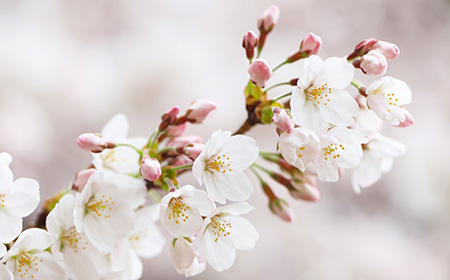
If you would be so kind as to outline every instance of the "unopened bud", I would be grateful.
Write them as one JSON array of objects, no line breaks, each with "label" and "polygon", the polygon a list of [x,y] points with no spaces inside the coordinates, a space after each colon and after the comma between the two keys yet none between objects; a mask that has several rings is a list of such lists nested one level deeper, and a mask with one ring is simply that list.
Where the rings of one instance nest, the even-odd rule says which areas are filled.
[{"label": "unopened bud", "polygon": [[258,38],[256,34],[252,31],[247,31],[249,32],[245,35],[244,36],[242,44],[243,48],[246,50],[246,54],[248,59],[252,59],[254,56],[255,48],[258,44]]},{"label": "unopened bud", "polygon": [[186,115],[187,119],[192,123],[202,123],[204,119],[213,115],[214,113],[216,108],[216,104],[210,100],[202,99],[203,100],[198,100],[193,102],[188,108]]},{"label": "unopened bud", "polygon": [[96,172],[96,169],[91,168],[89,169],[84,170],[77,172],[76,176],[75,174],[75,179],[72,186],[72,189],[76,191],[81,192],[84,188],[92,174]]},{"label": "unopened bud", "polygon": [[188,123],[186,122],[179,125],[173,125],[168,128],[166,132],[167,136],[172,138],[173,137],[177,137],[183,135],[186,130],[187,126]]},{"label": "unopened bud", "polygon": [[190,143],[185,146],[183,150],[184,154],[190,158],[190,159],[194,160],[199,156],[202,151],[204,147],[204,144],[198,143]]},{"label": "unopened bud", "polygon": [[140,173],[142,177],[149,181],[154,181],[158,179],[160,177],[161,173],[161,166],[158,160],[154,158],[146,158],[140,167]]},{"label": "unopened bud", "polygon": [[305,53],[306,53],[308,57],[312,55],[314,55],[318,53],[322,44],[322,41],[320,37],[312,33],[309,33],[302,41],[300,47],[300,52]]},{"label": "unopened bud", "polygon": [[174,148],[183,147],[187,145],[187,144],[196,143],[202,143],[203,141],[201,137],[196,135],[184,135],[186,136],[177,137],[170,140],[167,144],[168,147],[176,147]]},{"label": "unopened bud", "polygon": [[375,50],[379,52],[385,56],[388,62],[389,61],[393,60],[400,55],[400,51],[399,49],[395,44],[383,41],[379,41],[372,46],[372,50]]},{"label": "unopened bud", "polygon": [[405,120],[401,122],[400,123],[397,127],[407,127],[412,125],[416,122],[415,121],[412,115],[407,110],[403,108],[403,109],[405,112]]},{"label": "unopened bud", "polygon": [[80,135],[77,140],[77,143],[79,147],[86,151],[92,152],[94,153],[98,153],[102,152],[106,147],[107,149],[107,144],[103,137],[99,134],[90,133],[87,133]]},{"label": "unopened bud", "polygon": [[290,185],[289,192],[290,194],[293,198],[308,201],[312,201],[312,202],[320,200],[321,196],[320,190],[318,188],[315,179],[310,176],[304,176],[301,181],[296,182],[292,182]]},{"label": "unopened bud", "polygon": [[295,125],[293,120],[292,119],[287,113],[285,109],[282,109],[278,107],[274,107],[273,109],[273,113],[272,122],[279,128],[287,133],[289,133],[293,130]]},{"label": "unopened bud", "polygon": [[293,211],[285,200],[279,199],[274,199],[270,201],[269,206],[270,210],[276,215],[283,220],[287,222],[291,222],[295,219],[295,215]]},{"label": "unopened bud", "polygon": [[280,10],[277,6],[273,5],[268,8],[263,12],[258,21],[258,28],[260,29],[261,33],[269,33],[273,28],[276,24],[278,20],[280,14]]},{"label": "unopened bud", "polygon": [[179,107],[177,106],[175,106],[173,107],[161,117],[162,121],[159,127],[159,130],[162,131],[166,130],[168,127],[176,122],[178,113],[179,113]]},{"label": "unopened bud", "polygon": [[378,52],[373,50],[371,50],[365,55],[361,58],[360,67],[363,72],[368,75],[380,76],[384,74],[385,74],[386,71],[388,66],[387,61],[385,56]]},{"label": "unopened bud", "polygon": [[170,246],[170,251],[176,271],[180,274],[184,274],[185,277],[193,276],[203,272],[206,266],[206,262],[204,258],[199,258],[195,252],[195,248],[191,241],[183,237],[181,237],[172,241],[172,246]]},{"label": "unopened bud", "polygon": [[360,56],[364,55],[369,52],[369,51],[373,45],[377,42],[378,42],[377,39],[373,38],[369,38],[369,39],[363,41],[358,44],[355,48],[355,52],[359,54]]},{"label": "unopened bud", "polygon": [[258,59],[257,59],[249,66],[248,71],[250,78],[253,83],[259,87],[264,88],[266,83],[272,76],[272,70],[266,60],[260,58]]}]

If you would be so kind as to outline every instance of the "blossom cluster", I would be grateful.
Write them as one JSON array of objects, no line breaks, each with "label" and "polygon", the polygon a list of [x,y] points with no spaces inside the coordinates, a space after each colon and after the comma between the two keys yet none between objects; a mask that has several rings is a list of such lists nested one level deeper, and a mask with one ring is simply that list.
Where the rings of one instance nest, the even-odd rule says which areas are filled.
[{"label": "blossom cluster", "polygon": [[[362,42],[345,58],[333,57],[323,60],[318,55],[322,42],[320,36],[310,33],[302,40],[298,51],[274,68],[260,56],[266,41],[279,20],[279,8],[272,6],[263,12],[258,21],[259,36],[248,30],[242,44],[250,64],[248,70],[250,80],[244,91],[248,118],[236,132],[216,130],[206,142],[200,136],[186,134],[188,125],[200,125],[216,111],[216,103],[206,99],[193,102],[182,115],[178,106],[173,107],[162,115],[158,126],[149,137],[128,137],[128,119],[122,114],[115,115],[98,133],[83,133],[77,140],[78,146],[93,155],[89,168],[78,171],[68,186],[46,201],[35,225],[22,230],[22,218],[31,214],[39,204],[39,185],[35,180],[23,178],[15,180],[9,166],[13,158],[7,153],[0,153],[0,279],[141,279],[143,271],[142,258],[157,257],[168,245],[176,272],[189,277],[203,272],[208,264],[217,271],[228,270],[235,262],[236,250],[252,250],[260,236],[251,223],[241,216],[254,209],[248,202],[255,190],[245,171],[249,168],[259,181],[271,211],[284,221],[293,222],[294,214],[287,201],[276,196],[268,179],[285,187],[292,198],[307,201],[318,201],[322,196],[316,181],[335,182],[341,178],[344,169],[351,169],[353,187],[356,193],[378,181],[381,175],[392,168],[393,159],[407,151],[404,144],[379,134],[383,123],[400,127],[412,126],[414,119],[403,106],[411,102],[411,91],[405,82],[386,76],[374,81],[367,87],[355,79],[355,69],[360,69],[363,75],[385,75],[388,64],[400,54],[397,45],[372,38]],[[279,137],[273,152],[260,151],[255,140],[244,134],[256,125],[271,125]],[[293,79],[266,87],[280,67],[298,61],[299,67]],[[289,85],[289,92],[277,97],[269,97],[270,89]],[[181,175],[190,172],[198,183],[194,185],[180,184]],[[351,85],[357,89],[356,98],[347,88]]]}]

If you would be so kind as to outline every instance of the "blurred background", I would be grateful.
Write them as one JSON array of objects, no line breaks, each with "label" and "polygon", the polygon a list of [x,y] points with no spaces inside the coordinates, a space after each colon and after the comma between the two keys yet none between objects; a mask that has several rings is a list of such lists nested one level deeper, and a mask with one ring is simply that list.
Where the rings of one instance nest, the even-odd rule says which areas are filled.
[{"label": "blurred background", "polygon": [[[408,153],[395,160],[393,171],[358,196],[352,191],[349,173],[337,184],[320,183],[323,198],[318,204],[292,201],[281,186],[273,185],[279,195],[287,199],[295,211],[296,219],[291,225],[281,221],[268,211],[266,199],[255,182],[255,193],[249,202],[257,208],[247,216],[260,233],[260,240],[252,251],[238,251],[235,266],[222,274],[209,267],[197,279],[450,279],[450,149],[446,149],[450,135],[450,65],[450,1],[446,0],[353,0],[336,1],[332,0],[188,1],[128,1],[110,0],[88,1],[5,1],[0,1],[0,151],[9,152],[13,157],[12,169],[16,177],[30,177],[40,181],[43,199],[50,196],[69,182],[77,171],[86,167],[91,159],[90,155],[77,147],[75,141],[82,132],[98,132],[115,113],[125,113],[130,120],[130,136],[147,136],[157,127],[160,115],[173,105],[179,105],[183,112],[194,99],[209,98],[219,105],[216,114],[202,126],[191,126],[188,132],[201,135],[205,142],[216,129],[236,130],[245,118],[243,88],[248,80],[247,69],[248,63],[241,45],[242,37],[248,30],[257,30],[256,21],[264,9],[275,3],[282,10],[279,22],[267,42],[262,56],[274,67],[296,51],[302,38],[310,31],[320,35],[323,41],[321,57],[347,56],[360,41],[371,37],[396,43],[401,51],[400,57],[390,63],[387,74],[407,82],[413,93],[413,103],[407,107],[416,119],[416,125],[403,129],[386,127],[383,133],[408,145]],[[144,279],[182,279],[172,267],[168,244],[160,257],[145,261]],[[248,134],[255,138],[262,150],[274,150],[277,136],[272,127],[257,127]],[[296,77],[296,64],[277,70],[273,83]],[[358,73],[356,77],[368,84],[375,79]],[[183,177],[184,183],[194,182],[192,176]]]}]

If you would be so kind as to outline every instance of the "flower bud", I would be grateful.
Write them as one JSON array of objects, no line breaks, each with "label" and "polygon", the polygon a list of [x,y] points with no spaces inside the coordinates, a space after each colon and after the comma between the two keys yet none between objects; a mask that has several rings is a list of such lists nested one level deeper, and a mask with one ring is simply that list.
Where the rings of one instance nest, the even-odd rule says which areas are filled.
[{"label": "flower bud", "polygon": [[373,50],[377,51],[385,56],[388,62],[389,61],[394,60],[400,53],[400,51],[398,47],[395,44],[383,41],[378,41],[372,46],[372,50]]},{"label": "flower bud", "polygon": [[280,13],[279,9],[277,6],[273,5],[268,8],[263,12],[258,21],[258,27],[262,34],[263,33],[269,33],[277,23]]},{"label": "flower bud", "polygon": [[158,179],[160,177],[161,173],[161,166],[158,160],[154,158],[149,158],[149,157],[145,159],[140,167],[140,173],[142,177],[149,181],[154,181]]},{"label": "flower bud", "polygon": [[291,222],[295,219],[295,215],[292,209],[291,209],[286,201],[281,199],[274,199],[270,201],[269,206],[270,210],[276,215],[283,220],[287,222]]},{"label": "flower bud", "polygon": [[174,137],[178,137],[182,135],[186,130],[188,123],[186,122],[183,123],[178,125],[174,125],[170,126],[169,127],[166,131],[167,136],[172,138]]},{"label": "flower bud", "polygon": [[199,155],[202,151],[204,147],[204,144],[198,143],[190,143],[185,146],[183,150],[184,154],[190,158],[190,159],[195,160]]},{"label": "flower bud", "polygon": [[401,122],[400,123],[397,127],[407,127],[412,125],[416,122],[415,121],[411,114],[407,110],[403,108],[403,109],[405,113],[405,120]]},{"label": "flower bud", "polygon": [[252,31],[247,31],[249,32],[245,35],[244,36],[242,44],[243,48],[246,50],[246,54],[248,59],[252,59],[254,56],[254,50],[255,48],[258,44],[258,38],[256,34]]},{"label": "flower bud", "polygon": [[196,135],[184,135],[186,136],[177,137],[170,140],[167,144],[168,147],[174,147],[178,148],[179,147],[183,147],[187,145],[187,144],[196,143],[202,143],[203,141],[201,137]]},{"label": "flower bud", "polygon": [[99,134],[89,133],[84,133],[78,137],[77,142],[78,146],[84,150],[87,151],[94,153],[99,153],[103,151],[107,146],[107,144],[103,137]]},{"label": "flower bud", "polygon": [[361,58],[360,67],[363,72],[368,75],[372,75],[379,76],[383,75],[386,72],[388,64],[385,56],[378,52],[373,50],[371,50],[365,55]]},{"label": "flower bud", "polygon": [[177,106],[175,106],[173,107],[161,117],[162,121],[159,127],[159,130],[162,131],[166,130],[170,125],[174,124],[177,119],[177,116],[179,112],[179,107]]},{"label": "flower bud", "polygon": [[299,180],[295,181],[290,184],[289,192],[290,194],[293,198],[308,201],[314,202],[320,200],[321,196],[320,190],[318,189],[317,184],[315,180],[312,176],[304,175],[301,180]]},{"label": "flower bud", "polygon": [[196,253],[192,242],[188,241],[183,237],[181,237],[176,239],[172,242],[172,246],[170,246],[170,250],[174,266],[179,274],[183,274],[187,277],[193,276],[203,272],[206,266],[206,262],[203,258],[199,258]]},{"label": "flower bud", "polygon": [[90,178],[92,174],[96,172],[96,169],[92,168],[88,169],[87,169],[77,172],[76,176],[75,174],[75,179],[72,186],[72,189],[77,191],[80,192],[82,191],[87,183],[88,179]]},{"label": "flower bud", "polygon": [[291,117],[287,114],[286,110],[278,107],[274,107],[273,109],[273,113],[272,122],[280,129],[286,132],[286,133],[290,133],[294,128],[294,122]]},{"label": "flower bud", "polygon": [[302,41],[300,47],[300,52],[305,53],[306,53],[308,57],[312,55],[314,55],[318,53],[320,48],[322,44],[322,41],[320,37],[312,33],[309,33]]},{"label": "flower bud", "polygon": [[186,115],[187,119],[192,123],[202,123],[205,118],[210,117],[214,114],[216,108],[216,104],[210,100],[202,99],[203,100],[198,100],[193,102],[188,108]]},{"label": "flower bud", "polygon": [[372,46],[377,42],[378,42],[377,39],[373,38],[369,38],[369,39],[363,41],[358,44],[355,48],[355,53],[357,53],[361,56],[362,56],[368,53]]},{"label": "flower bud", "polygon": [[257,59],[249,66],[248,71],[250,78],[253,83],[259,87],[264,88],[267,81],[271,78],[272,74],[272,70],[266,60],[260,58],[258,59]]}]

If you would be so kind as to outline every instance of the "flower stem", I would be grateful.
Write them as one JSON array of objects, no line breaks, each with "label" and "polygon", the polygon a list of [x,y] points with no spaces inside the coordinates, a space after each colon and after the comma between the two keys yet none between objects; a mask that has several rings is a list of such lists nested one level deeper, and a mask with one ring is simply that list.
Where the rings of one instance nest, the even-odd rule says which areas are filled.
[{"label": "flower stem", "polygon": [[120,146],[129,147],[135,150],[140,156],[141,157],[143,156],[143,152],[141,150],[130,144],[124,143],[117,143],[116,146],[118,147]]},{"label": "flower stem", "polygon": [[151,198],[157,203],[160,203],[161,202],[161,198],[153,189],[149,189],[151,190],[148,190],[148,193]]},{"label": "flower stem", "polygon": [[359,92],[362,96],[367,97],[367,96],[366,92],[367,88],[363,83],[358,80],[354,78],[353,78],[351,82],[352,85],[356,88],[357,88]]},{"label": "flower stem", "polygon": [[258,164],[254,163],[251,165],[263,171],[271,176],[275,173]]},{"label": "flower stem", "polygon": [[172,151],[176,150],[176,147],[166,147],[158,151],[158,155],[163,153],[167,151]]},{"label": "flower stem", "polygon": [[272,104],[273,103],[285,97],[287,97],[291,95],[293,93],[291,92],[284,94],[272,100]]},{"label": "flower stem", "polygon": [[290,85],[290,81],[286,82],[275,84],[269,87],[264,90],[264,93],[267,92],[272,89],[279,86],[286,85]]},{"label": "flower stem", "polygon": [[273,68],[272,72],[274,72],[278,69],[284,65],[290,63],[288,62],[290,61],[286,60],[280,64],[274,68]]},{"label": "flower stem", "polygon": [[192,168],[193,164],[188,164],[186,165],[177,166],[170,169],[173,171],[175,171],[179,170]]}]

